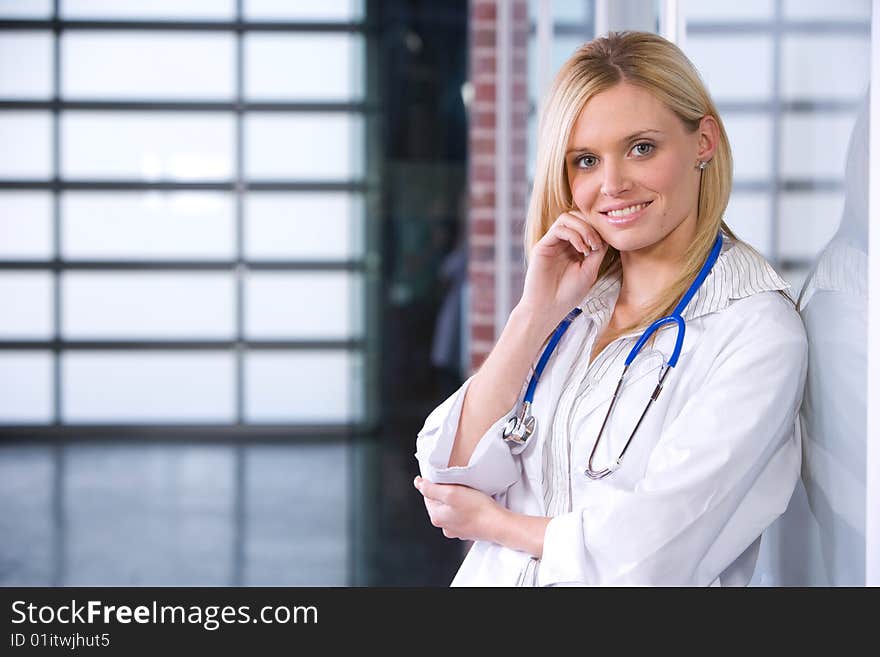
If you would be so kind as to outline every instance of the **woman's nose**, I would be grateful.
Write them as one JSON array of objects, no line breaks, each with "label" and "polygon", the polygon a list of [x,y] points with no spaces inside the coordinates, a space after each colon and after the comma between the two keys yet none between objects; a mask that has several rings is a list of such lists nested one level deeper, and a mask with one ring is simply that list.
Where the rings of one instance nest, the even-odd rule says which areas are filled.
[{"label": "woman's nose", "polygon": [[604,196],[615,197],[630,189],[631,183],[625,174],[624,167],[616,164],[606,164],[604,168],[604,175],[600,191]]}]

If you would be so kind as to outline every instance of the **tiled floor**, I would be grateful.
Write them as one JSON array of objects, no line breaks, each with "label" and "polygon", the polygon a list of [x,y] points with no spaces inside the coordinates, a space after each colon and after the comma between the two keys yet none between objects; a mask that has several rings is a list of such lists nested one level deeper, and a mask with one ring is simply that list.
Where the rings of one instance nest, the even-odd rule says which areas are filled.
[{"label": "tiled floor", "polygon": [[[0,445],[0,586],[90,585],[261,585],[265,586],[412,585],[444,585],[449,583],[460,557],[460,546],[445,539],[427,522],[421,502],[409,484],[415,472],[411,440],[387,442],[402,449],[378,449],[367,460],[346,444],[250,445],[125,444],[104,442],[54,445],[21,443]],[[363,476],[369,466],[376,476]]]}]

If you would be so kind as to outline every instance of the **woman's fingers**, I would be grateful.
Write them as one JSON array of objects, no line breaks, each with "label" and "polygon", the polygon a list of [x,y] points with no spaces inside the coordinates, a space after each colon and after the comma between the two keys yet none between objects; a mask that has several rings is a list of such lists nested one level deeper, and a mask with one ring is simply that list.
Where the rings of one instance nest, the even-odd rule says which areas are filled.
[{"label": "woman's fingers", "polygon": [[581,243],[585,245],[590,251],[597,251],[603,244],[603,240],[597,231],[587,222],[582,217],[582,215],[569,212],[561,215],[556,222],[574,231],[580,236]]},{"label": "woman's fingers", "polygon": [[584,214],[579,211],[571,211],[567,213],[573,220],[572,225],[576,226],[582,233],[586,242],[589,243],[593,250],[597,250],[603,246],[604,242],[601,236],[598,232],[589,222]]},{"label": "woman's fingers", "polygon": [[422,494],[426,499],[430,499],[438,502],[442,502],[443,492],[439,485],[433,483],[419,476],[414,479],[414,485]]},{"label": "woman's fingers", "polygon": [[551,230],[553,236],[562,241],[568,241],[578,251],[586,255],[592,250],[582,234],[573,228],[561,222],[557,222]]}]

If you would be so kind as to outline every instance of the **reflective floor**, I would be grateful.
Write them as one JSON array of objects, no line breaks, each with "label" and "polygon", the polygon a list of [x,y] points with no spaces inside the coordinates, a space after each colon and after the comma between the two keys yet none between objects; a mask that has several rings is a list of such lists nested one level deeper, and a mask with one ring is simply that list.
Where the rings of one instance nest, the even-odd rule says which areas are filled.
[{"label": "reflective floor", "polygon": [[[403,448],[361,450],[345,444],[253,445],[203,445],[86,443],[61,445],[0,444],[0,586],[91,585],[162,585],[329,586],[352,585],[447,585],[460,557],[460,543],[446,540],[427,521],[418,495],[409,484],[417,471],[410,441],[388,441]],[[377,477],[363,477],[364,467],[372,467]]]}]

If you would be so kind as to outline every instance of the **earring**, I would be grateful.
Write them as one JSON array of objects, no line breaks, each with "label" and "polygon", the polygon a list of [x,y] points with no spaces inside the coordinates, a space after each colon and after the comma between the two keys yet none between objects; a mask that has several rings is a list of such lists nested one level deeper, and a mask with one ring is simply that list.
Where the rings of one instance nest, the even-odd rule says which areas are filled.
[{"label": "earring", "polygon": [[698,167],[700,171],[703,171],[706,167],[708,163],[708,161],[699,161]]}]

